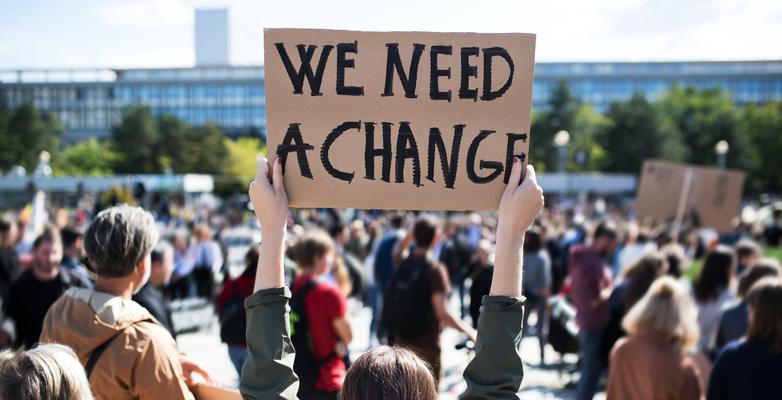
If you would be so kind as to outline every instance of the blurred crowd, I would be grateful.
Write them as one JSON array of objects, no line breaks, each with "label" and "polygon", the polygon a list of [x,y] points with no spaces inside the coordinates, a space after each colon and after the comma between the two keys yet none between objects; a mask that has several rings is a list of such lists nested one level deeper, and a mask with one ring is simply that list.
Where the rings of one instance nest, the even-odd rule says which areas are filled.
[{"label": "blurred crowd", "polygon": [[[767,398],[781,388],[774,378],[782,375],[782,272],[779,260],[764,256],[768,250],[779,249],[782,238],[782,207],[773,208],[769,219],[734,224],[732,231],[718,232],[685,220],[680,225],[635,219],[627,208],[588,205],[545,209],[525,236],[523,256],[524,335],[537,337],[541,364],[552,362],[554,354],[578,353],[577,399],[589,399],[603,387],[609,398]],[[160,347],[142,361],[165,376],[188,381],[194,372],[209,380],[208,370],[184,358],[177,365],[161,369],[158,364],[172,361],[170,354],[177,353],[171,303],[188,299],[207,299],[215,308],[230,358],[239,374],[247,356],[245,299],[253,294],[261,236],[257,220],[239,211],[168,214],[99,214],[51,210],[47,225],[29,236],[30,224],[21,213],[7,212],[0,225],[0,349],[33,349],[37,343],[60,343],[71,348],[39,346],[65,360],[77,356],[89,368],[97,348],[120,371],[128,370],[122,359],[112,359],[112,339],[129,326],[137,326],[139,340],[125,345]],[[370,345],[399,344],[414,351],[431,366],[436,380],[441,376],[441,330],[449,326],[474,341],[482,297],[490,293],[497,222],[495,213],[408,213],[362,210],[310,209],[290,211],[285,254],[286,283],[292,288],[291,308],[299,378],[310,390],[302,398],[335,398],[352,360],[347,348],[355,333],[348,310],[348,299],[371,310]],[[36,349],[25,353],[4,352],[0,360],[0,385],[21,357],[34,357]],[[132,301],[121,302],[96,295],[108,290],[132,292]],[[172,398],[187,398],[184,386],[157,392]],[[126,398],[110,383],[103,383],[102,394]],[[131,397],[153,390],[134,380]],[[60,297],[69,297],[93,305],[91,313]],[[143,262],[143,276],[134,276]],[[310,340],[296,343],[305,334]]]}]

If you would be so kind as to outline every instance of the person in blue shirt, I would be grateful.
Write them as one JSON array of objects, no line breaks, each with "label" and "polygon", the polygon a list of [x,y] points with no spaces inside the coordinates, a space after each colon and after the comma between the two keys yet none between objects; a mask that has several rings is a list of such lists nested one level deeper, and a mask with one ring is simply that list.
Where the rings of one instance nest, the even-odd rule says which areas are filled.
[{"label": "person in blue shirt", "polygon": [[782,306],[782,278],[765,278],[752,287],[747,297],[750,310],[750,324],[746,338],[727,345],[718,358],[711,375],[708,391],[708,400],[751,399],[774,399],[780,396],[782,372]]}]

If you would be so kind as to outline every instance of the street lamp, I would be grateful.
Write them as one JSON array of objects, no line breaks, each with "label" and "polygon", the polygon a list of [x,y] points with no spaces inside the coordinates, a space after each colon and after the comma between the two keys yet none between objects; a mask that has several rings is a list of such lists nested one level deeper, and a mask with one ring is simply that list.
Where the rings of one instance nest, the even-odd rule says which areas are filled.
[{"label": "street lamp", "polygon": [[554,139],[554,144],[557,148],[558,154],[558,169],[560,173],[564,173],[566,168],[567,146],[570,140],[570,136],[568,132],[564,130],[561,130],[555,134]]},{"label": "street lamp", "polygon": [[725,140],[721,140],[716,143],[714,148],[717,158],[717,163],[720,169],[724,169],[726,165],[726,157],[729,150],[729,143]]}]

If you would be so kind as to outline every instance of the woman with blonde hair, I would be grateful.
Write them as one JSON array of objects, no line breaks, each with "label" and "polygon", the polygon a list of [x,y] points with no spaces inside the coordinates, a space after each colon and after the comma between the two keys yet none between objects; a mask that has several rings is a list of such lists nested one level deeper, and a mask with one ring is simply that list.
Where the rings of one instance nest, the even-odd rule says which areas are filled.
[{"label": "woman with blonde hair", "polygon": [[661,277],[654,282],[647,293],[630,309],[623,322],[623,326],[630,336],[620,340],[612,350],[607,393],[608,399],[700,399],[703,392],[696,363],[686,355],[697,343],[699,334],[695,307],[687,290],[671,277]]},{"label": "woman with blonde hair", "polygon": [[68,347],[57,344],[45,344],[31,350],[21,352],[3,351],[0,355],[0,400],[89,400],[93,399],[85,372],[74,352]]}]

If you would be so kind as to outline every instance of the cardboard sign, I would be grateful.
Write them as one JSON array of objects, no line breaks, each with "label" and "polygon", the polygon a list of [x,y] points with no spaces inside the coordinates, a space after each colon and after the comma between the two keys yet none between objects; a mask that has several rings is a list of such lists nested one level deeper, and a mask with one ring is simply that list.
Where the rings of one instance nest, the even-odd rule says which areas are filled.
[{"label": "cardboard sign", "polygon": [[682,164],[656,160],[646,160],[642,168],[642,174],[636,201],[636,211],[640,218],[653,218],[658,221],[670,222],[675,220],[679,214],[686,219],[693,219],[703,227],[710,227],[723,231],[730,229],[732,220],[739,212],[745,174],[741,171],[729,170]]},{"label": "cardboard sign", "polygon": [[496,209],[515,155],[525,160],[528,153],[535,36],[530,34],[500,34],[336,31],[332,30],[266,29],[265,34],[265,83],[269,158],[282,157],[286,189],[291,207],[338,207],[396,209],[481,210]]}]

